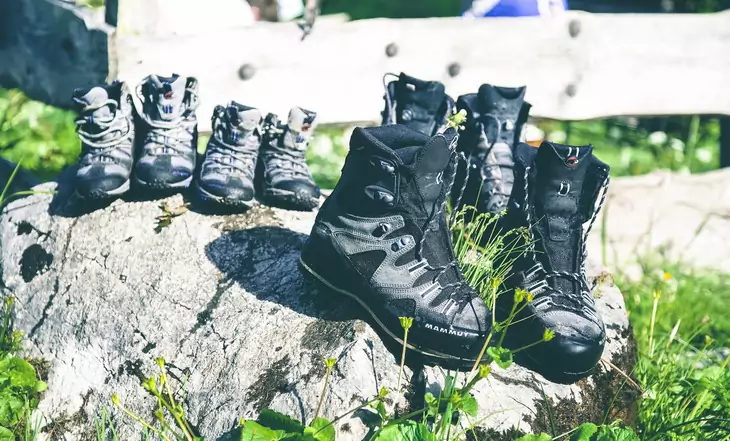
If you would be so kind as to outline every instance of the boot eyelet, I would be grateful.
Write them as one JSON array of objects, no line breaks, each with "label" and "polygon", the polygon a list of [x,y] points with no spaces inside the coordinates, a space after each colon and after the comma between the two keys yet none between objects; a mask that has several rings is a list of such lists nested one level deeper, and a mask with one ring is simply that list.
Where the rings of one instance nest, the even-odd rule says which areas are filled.
[{"label": "boot eyelet", "polygon": [[373,230],[372,235],[376,237],[381,237],[385,235],[389,232],[391,228],[390,224],[385,223],[381,223]]},{"label": "boot eyelet", "polygon": [[570,191],[570,183],[568,182],[563,181],[562,183],[561,181],[560,187],[558,191],[558,194],[563,196],[567,195]]}]

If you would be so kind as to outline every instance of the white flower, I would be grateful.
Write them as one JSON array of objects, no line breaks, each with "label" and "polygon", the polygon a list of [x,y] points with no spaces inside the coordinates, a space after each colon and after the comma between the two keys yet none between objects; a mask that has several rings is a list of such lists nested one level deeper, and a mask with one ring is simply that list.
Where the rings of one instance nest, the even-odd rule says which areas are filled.
[{"label": "white flower", "polygon": [[712,159],[712,155],[711,151],[707,148],[699,148],[695,151],[695,155],[697,159],[697,160],[703,163],[709,163]]},{"label": "white flower", "polygon": [[683,152],[685,147],[685,145],[683,141],[677,138],[671,138],[669,142],[669,147],[677,151]]},{"label": "white flower", "polygon": [[666,143],[667,139],[667,135],[665,132],[661,131],[656,131],[649,134],[648,139],[649,143],[653,145],[661,145]]}]

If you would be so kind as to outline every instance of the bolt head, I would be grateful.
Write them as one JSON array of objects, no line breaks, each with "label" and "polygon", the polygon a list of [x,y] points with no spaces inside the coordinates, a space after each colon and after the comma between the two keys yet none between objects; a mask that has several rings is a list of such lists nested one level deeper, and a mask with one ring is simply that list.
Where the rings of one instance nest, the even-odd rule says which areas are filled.
[{"label": "bolt head", "polygon": [[245,81],[251,79],[254,75],[256,70],[254,66],[250,64],[246,63],[248,64],[243,64],[239,69],[238,74],[241,79]]},{"label": "bolt head", "polygon": [[447,68],[448,73],[450,77],[455,77],[460,74],[461,67],[459,63],[454,62],[454,63],[449,64]]},{"label": "bolt head", "polygon": [[385,50],[386,54],[389,58],[396,56],[399,50],[399,46],[395,43],[391,43],[387,45]]}]

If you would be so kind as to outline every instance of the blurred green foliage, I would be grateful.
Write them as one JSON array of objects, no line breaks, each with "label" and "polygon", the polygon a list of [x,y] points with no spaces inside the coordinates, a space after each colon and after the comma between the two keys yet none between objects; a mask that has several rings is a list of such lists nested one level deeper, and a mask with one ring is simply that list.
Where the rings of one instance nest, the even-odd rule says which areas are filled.
[{"label": "blurred green foliage", "polygon": [[[716,117],[685,117],[655,118],[611,118],[599,120],[568,122],[542,120],[535,123],[545,134],[546,138],[552,141],[577,145],[593,144],[598,157],[611,165],[613,176],[640,175],[659,169],[677,171],[702,172],[719,168],[719,121]],[[0,89],[0,156],[15,162],[22,161],[24,167],[31,171],[40,179],[52,179],[66,166],[76,161],[80,150],[80,143],[76,135],[73,113],[32,101],[18,91]],[[347,152],[352,126],[319,126],[308,153],[308,160],[314,177],[322,188],[333,188],[337,181]],[[203,147],[208,138],[201,135],[200,143]]]},{"label": "blurred green foliage", "polygon": [[55,108],[29,99],[17,90],[8,90],[0,89],[0,156],[16,163],[22,161],[23,167],[31,171],[40,179],[50,179],[57,175],[64,167],[75,161],[80,151],[80,144],[76,135],[73,113]]}]

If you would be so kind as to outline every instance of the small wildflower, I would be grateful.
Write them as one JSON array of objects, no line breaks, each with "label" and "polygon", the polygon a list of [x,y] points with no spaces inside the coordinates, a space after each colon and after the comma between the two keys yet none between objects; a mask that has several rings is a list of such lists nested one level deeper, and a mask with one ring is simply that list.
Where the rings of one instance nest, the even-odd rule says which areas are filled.
[{"label": "small wildflower", "polygon": [[380,388],[378,395],[379,398],[384,398],[391,392],[384,386]]},{"label": "small wildflower", "polygon": [[6,307],[9,308],[13,305],[14,301],[14,298],[9,296],[5,298],[5,301]]},{"label": "small wildflower", "polygon": [[117,394],[113,394],[111,397],[111,399],[112,403],[116,406],[120,406],[120,402],[119,398]]},{"label": "small wildflower", "polygon": [[447,126],[456,128],[460,130],[464,130],[464,126],[466,122],[467,118],[467,114],[465,109],[462,109],[457,112],[452,113],[452,115],[448,117]]},{"label": "small wildflower", "polygon": [[407,331],[411,328],[413,322],[413,318],[407,317],[399,317],[400,324],[403,329]]},{"label": "small wildflower", "polygon": [[544,333],[543,334],[543,340],[544,342],[548,342],[555,338],[555,332],[549,329],[545,329]]},{"label": "small wildflower", "polygon": [[156,364],[158,365],[160,369],[164,369],[165,367],[165,362],[164,358],[160,357],[157,357],[155,360]]},{"label": "small wildflower", "polygon": [[453,404],[457,404],[461,399],[461,395],[458,391],[454,391],[449,399],[449,403],[450,402]]},{"label": "small wildflower", "polygon": [[148,378],[142,382],[142,387],[146,390],[153,393],[157,392],[157,384],[155,378]]},{"label": "small wildflower", "polygon": [[239,423],[239,427],[243,427],[245,425],[246,421],[247,420],[243,417],[242,416],[239,420],[238,425]]},{"label": "small wildflower", "polygon": [[337,360],[335,359],[337,358],[333,358],[329,357],[331,358],[325,358],[324,360],[324,364],[325,364],[327,368],[331,369],[335,364]]},{"label": "small wildflower", "polygon": [[667,272],[664,272],[663,275],[663,279],[666,281],[668,281],[672,279],[672,277],[671,273]]},{"label": "small wildflower", "polygon": [[708,335],[705,335],[705,346],[709,346],[708,347],[712,344],[714,340]]},{"label": "small wildflower", "polygon": [[478,374],[480,379],[483,379],[488,377],[492,370],[491,365],[487,364],[483,364],[479,366],[479,374]]},{"label": "small wildflower", "polygon": [[653,299],[655,300],[659,300],[661,297],[661,292],[659,290],[655,290],[653,293]]},{"label": "small wildflower", "polygon": [[162,410],[161,409],[157,409],[153,414],[158,421],[163,422],[164,422],[164,414]]},{"label": "small wildflower", "polygon": [[529,293],[525,290],[520,288],[516,288],[514,292],[514,302],[515,304],[519,304],[523,302],[525,300],[526,296]]},{"label": "small wildflower", "polygon": [[532,302],[534,299],[534,294],[528,291],[527,293],[526,291],[525,299],[528,303]]}]

